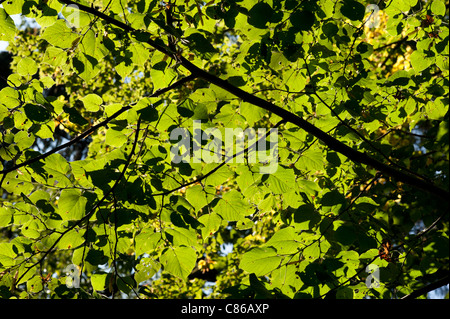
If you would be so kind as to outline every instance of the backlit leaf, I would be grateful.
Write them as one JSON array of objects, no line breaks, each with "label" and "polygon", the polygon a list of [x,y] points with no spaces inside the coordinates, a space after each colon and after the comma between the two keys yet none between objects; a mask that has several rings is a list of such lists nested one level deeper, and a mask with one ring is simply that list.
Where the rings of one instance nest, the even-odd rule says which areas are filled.
[{"label": "backlit leaf", "polygon": [[230,221],[237,221],[243,219],[247,212],[248,208],[248,204],[243,200],[241,194],[234,190],[224,194],[222,198],[217,205],[214,210],[218,214],[225,220]]},{"label": "backlit leaf", "polygon": [[62,20],[57,20],[54,24],[46,28],[42,34],[42,38],[46,40],[51,44],[57,47],[65,49],[72,47],[75,40],[80,37],[75,33],[67,26],[65,21],[61,19]]},{"label": "backlit leaf", "polygon": [[13,20],[12,19],[6,12],[3,8],[0,8],[0,41],[12,41],[14,38],[16,31],[15,25]]},{"label": "backlit leaf", "polygon": [[192,248],[188,247],[180,246],[181,247],[170,248],[165,251],[160,258],[160,261],[165,270],[173,275],[184,279],[190,274],[194,267],[196,262],[197,256],[195,252]]},{"label": "backlit leaf", "polygon": [[58,209],[59,213],[63,220],[78,220],[84,217],[86,208],[87,198],[82,196],[82,191],[75,189],[64,189],[61,193],[58,202]]},{"label": "backlit leaf", "polygon": [[241,260],[240,264],[240,268],[250,273],[253,273],[257,276],[262,276],[268,274],[279,266],[281,265],[282,257],[278,256],[276,250],[270,247],[262,248],[258,247],[252,249],[244,254]]}]

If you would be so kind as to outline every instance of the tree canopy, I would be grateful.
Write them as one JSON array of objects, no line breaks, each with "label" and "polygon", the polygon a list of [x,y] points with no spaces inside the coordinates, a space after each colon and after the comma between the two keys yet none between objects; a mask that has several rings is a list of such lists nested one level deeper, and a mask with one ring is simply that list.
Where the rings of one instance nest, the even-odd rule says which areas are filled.
[{"label": "tree canopy", "polygon": [[[0,298],[323,298],[354,299],[426,298],[428,292],[449,283],[449,16],[448,0],[357,1],[353,0],[213,0],[208,2],[196,0],[0,0],[0,40],[9,42],[10,57],[2,58],[0,89]],[[232,131],[231,149],[221,147]],[[13,21],[20,14],[21,26]]]}]

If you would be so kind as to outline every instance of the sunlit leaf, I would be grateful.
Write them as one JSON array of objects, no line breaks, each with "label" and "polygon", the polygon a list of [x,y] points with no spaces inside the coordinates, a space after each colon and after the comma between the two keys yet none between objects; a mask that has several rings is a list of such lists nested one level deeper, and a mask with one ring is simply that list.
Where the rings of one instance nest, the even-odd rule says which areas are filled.
[{"label": "sunlit leaf", "polygon": [[166,271],[176,276],[183,278],[187,278],[187,277],[195,266],[196,259],[197,257],[195,252],[192,248],[188,247],[180,246],[181,247],[170,248],[166,250],[160,258],[161,263]]},{"label": "sunlit leaf", "polygon": [[75,44],[74,41],[79,38],[78,34],[74,33],[66,24],[65,20],[57,20],[54,24],[44,30],[42,37],[44,39],[54,46],[65,49],[70,48]]},{"label": "sunlit leaf", "polygon": [[0,40],[3,41],[12,41],[16,32],[16,30],[14,22],[12,19],[3,8],[0,8]]},{"label": "sunlit leaf", "polygon": [[282,258],[278,256],[276,250],[270,247],[262,248],[256,247],[244,254],[240,263],[240,267],[244,270],[250,273],[254,273],[255,275],[260,276],[267,275],[281,264]]},{"label": "sunlit leaf", "polygon": [[82,191],[75,189],[64,189],[61,193],[58,202],[58,209],[59,213],[63,220],[78,220],[84,217],[87,202],[87,198],[82,196]]}]

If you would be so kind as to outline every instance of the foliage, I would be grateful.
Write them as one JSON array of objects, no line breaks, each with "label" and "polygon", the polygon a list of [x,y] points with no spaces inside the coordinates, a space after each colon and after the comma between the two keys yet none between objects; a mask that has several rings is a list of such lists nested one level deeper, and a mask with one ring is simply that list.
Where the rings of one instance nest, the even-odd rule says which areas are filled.
[{"label": "foliage", "polygon": [[[448,90],[449,59],[448,0],[379,1],[376,11],[365,10],[369,1],[294,0],[216,0],[210,1],[102,0],[73,2],[64,0],[4,0],[0,9],[0,40],[8,41],[12,55],[11,70],[0,93],[0,161],[2,196],[0,208],[0,297],[5,298],[257,298],[401,298],[447,278],[449,269],[448,190],[449,175]],[[278,168],[274,174],[260,174],[261,163],[231,161],[175,163],[170,159],[172,130],[186,127],[195,146],[193,126],[200,119],[203,132],[208,128],[278,128]],[[74,264],[81,273],[80,287],[69,287],[66,266]],[[379,287],[366,285],[368,264],[379,266]],[[26,22],[18,29],[11,17],[15,13],[34,20],[37,28]]]}]

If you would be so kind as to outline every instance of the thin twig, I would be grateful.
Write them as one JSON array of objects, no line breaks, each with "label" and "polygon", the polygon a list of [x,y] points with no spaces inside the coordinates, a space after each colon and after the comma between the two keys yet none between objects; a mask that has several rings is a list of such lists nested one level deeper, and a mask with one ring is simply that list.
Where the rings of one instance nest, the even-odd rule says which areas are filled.
[{"label": "thin twig", "polygon": [[[30,266],[28,268],[17,280],[16,285],[18,285],[21,279],[34,267],[39,264],[43,262],[46,257],[50,254],[59,242],[65,235],[76,227],[82,224],[84,221],[89,219],[95,212],[110,194],[111,194],[121,181],[124,176],[133,155],[136,147],[136,141],[133,146],[129,156],[126,164],[120,175],[111,188],[91,209],[87,214],[63,232],[61,234],[55,241],[48,250],[46,250],[41,258],[36,262]],[[137,140],[139,133],[141,118],[139,118],[137,124],[135,141]]]},{"label": "thin twig", "polygon": [[[60,145],[43,154],[42,154],[31,159],[15,165],[0,172],[0,174],[5,175],[24,166],[27,166],[45,158],[53,154],[74,144],[83,139],[92,133],[99,128],[107,125],[111,121],[126,111],[131,109],[138,102],[135,102],[123,107],[119,110],[101,122],[91,127],[84,132],[79,135],[68,142]],[[195,79],[195,76],[191,75],[185,77],[169,86],[158,90],[153,93],[148,97],[157,97],[191,80]],[[0,188],[2,183],[4,177],[0,183]]]},{"label": "thin twig", "polygon": [[[245,153],[248,149],[253,148],[253,147],[270,133],[270,131],[269,131],[252,145],[238,152],[227,158],[217,166],[210,171],[200,177],[199,178],[189,182],[181,185],[173,189],[160,193],[153,194],[152,196],[163,196],[168,195],[176,191],[189,186],[193,184],[198,183],[204,179],[205,179],[214,173],[219,169],[236,157],[240,155]],[[281,124],[285,123],[285,120],[282,120],[275,124],[273,128],[277,128]]]}]

